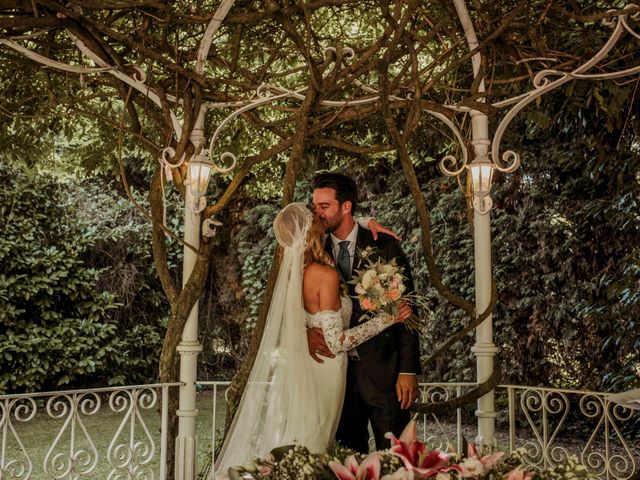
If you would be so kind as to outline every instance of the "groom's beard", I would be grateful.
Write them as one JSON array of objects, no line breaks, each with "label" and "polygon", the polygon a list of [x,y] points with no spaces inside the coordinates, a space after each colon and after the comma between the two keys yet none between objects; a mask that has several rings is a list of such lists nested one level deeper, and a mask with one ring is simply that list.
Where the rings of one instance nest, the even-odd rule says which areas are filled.
[{"label": "groom's beard", "polygon": [[335,231],[340,227],[342,223],[342,219],[339,220],[333,223],[332,223],[327,219],[325,218],[320,220],[324,227],[324,233],[327,234],[333,233]]}]

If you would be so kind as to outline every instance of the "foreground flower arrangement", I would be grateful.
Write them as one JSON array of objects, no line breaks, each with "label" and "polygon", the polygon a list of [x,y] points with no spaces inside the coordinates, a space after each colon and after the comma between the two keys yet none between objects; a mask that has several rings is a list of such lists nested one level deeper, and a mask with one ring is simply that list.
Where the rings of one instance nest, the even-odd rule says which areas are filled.
[{"label": "foreground flower arrangement", "polygon": [[424,443],[417,441],[416,423],[411,421],[398,439],[390,433],[386,435],[391,441],[391,448],[366,455],[360,454],[339,446],[324,454],[313,454],[305,447],[298,445],[278,448],[266,458],[257,460],[251,464],[230,469],[229,479],[284,480],[419,480],[427,479],[442,480],[470,479],[477,480],[579,480],[592,478],[585,467],[572,457],[563,465],[537,472],[528,471],[523,465],[522,458],[518,451],[506,457],[503,451],[482,455],[474,444],[469,444],[465,457],[452,451],[429,450]]}]

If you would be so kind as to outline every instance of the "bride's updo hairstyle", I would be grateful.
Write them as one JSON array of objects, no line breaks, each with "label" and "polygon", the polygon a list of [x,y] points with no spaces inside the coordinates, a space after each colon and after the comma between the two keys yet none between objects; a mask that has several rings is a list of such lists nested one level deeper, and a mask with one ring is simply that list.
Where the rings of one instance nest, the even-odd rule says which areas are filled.
[{"label": "bride's updo hairstyle", "polygon": [[274,221],[274,230],[277,241],[284,249],[301,246],[306,240],[304,254],[304,265],[315,262],[333,266],[331,258],[325,250],[323,241],[324,231],[321,225],[314,221],[314,216],[308,206],[299,202],[287,204],[279,213]]},{"label": "bride's updo hairstyle", "polygon": [[297,203],[290,203],[281,210],[274,221],[274,233],[279,244],[284,248],[290,248],[302,245],[306,238],[309,229],[313,222],[313,214],[304,203],[295,202]]}]

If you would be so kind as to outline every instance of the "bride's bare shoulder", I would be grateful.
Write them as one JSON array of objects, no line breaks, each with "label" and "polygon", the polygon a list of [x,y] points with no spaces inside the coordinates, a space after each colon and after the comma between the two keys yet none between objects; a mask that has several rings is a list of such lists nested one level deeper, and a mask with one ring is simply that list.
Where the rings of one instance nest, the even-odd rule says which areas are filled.
[{"label": "bride's bare shoulder", "polygon": [[312,281],[325,282],[339,282],[339,274],[336,269],[331,266],[314,262],[306,266],[304,270],[304,275],[306,280]]},{"label": "bride's bare shoulder", "polygon": [[303,283],[303,296],[305,308],[308,312],[313,313],[322,310],[337,310],[340,308],[339,289],[340,278],[338,272],[332,267],[318,263],[311,263],[305,267]]}]

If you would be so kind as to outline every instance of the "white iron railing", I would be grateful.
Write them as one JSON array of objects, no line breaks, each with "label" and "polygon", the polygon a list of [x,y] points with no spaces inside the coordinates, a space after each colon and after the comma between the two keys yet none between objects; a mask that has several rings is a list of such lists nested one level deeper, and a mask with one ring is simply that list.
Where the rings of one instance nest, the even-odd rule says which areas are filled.
[{"label": "white iron railing", "polygon": [[111,480],[128,479],[153,480],[166,478],[166,463],[169,389],[181,384],[171,383],[124,387],[8,395],[0,395],[0,480],[65,479],[97,478]]},{"label": "white iron railing", "polygon": [[[637,480],[640,476],[640,438],[630,438],[631,434],[625,434],[625,428],[640,420],[640,412],[624,408],[609,401],[604,393],[536,387],[501,385],[496,389],[497,417],[497,448],[510,452],[520,449],[530,469],[537,470],[562,463],[571,455],[575,456],[598,478],[604,480]],[[460,409],[443,419],[420,414],[416,417],[419,424],[419,437],[432,448],[443,448],[450,444],[461,451],[465,440],[472,441],[477,433],[473,408]],[[468,383],[424,383],[420,385],[423,402],[441,402],[458,397],[476,385]],[[200,382],[201,386],[212,393],[212,411],[220,410],[220,404],[225,402],[225,391],[230,382]],[[212,416],[210,458],[215,461],[214,446],[221,442],[224,425],[219,414]]]},{"label": "white iron railing", "polygon": [[[595,392],[508,385],[499,388],[506,389],[508,401],[509,449],[522,448],[528,464],[538,469],[562,463],[571,455],[575,455],[593,473],[601,479],[637,480],[640,476],[640,438],[625,434],[625,429],[631,427],[632,423],[640,421],[640,412],[609,401],[606,394]],[[589,433],[581,437],[584,430]]]},{"label": "white iron railing", "polygon": [[[177,387],[179,383],[0,396],[0,480],[105,479],[165,480],[166,475],[167,430],[169,389]],[[508,451],[520,448],[530,468],[540,469],[563,462],[570,455],[575,455],[601,480],[633,480],[640,477],[640,438],[633,438],[624,430],[640,419],[640,413],[611,403],[603,393],[521,386],[505,385],[497,388],[497,448]],[[225,395],[229,382],[198,382],[203,392],[198,396],[200,458],[203,466],[214,460],[214,446],[221,441],[224,425]],[[472,407],[457,410],[447,417],[418,416],[420,439],[432,447],[444,447],[450,443],[461,452],[465,438],[471,442],[476,434],[474,411]],[[439,402],[460,396],[476,385],[467,383],[421,383],[422,401]]]}]

